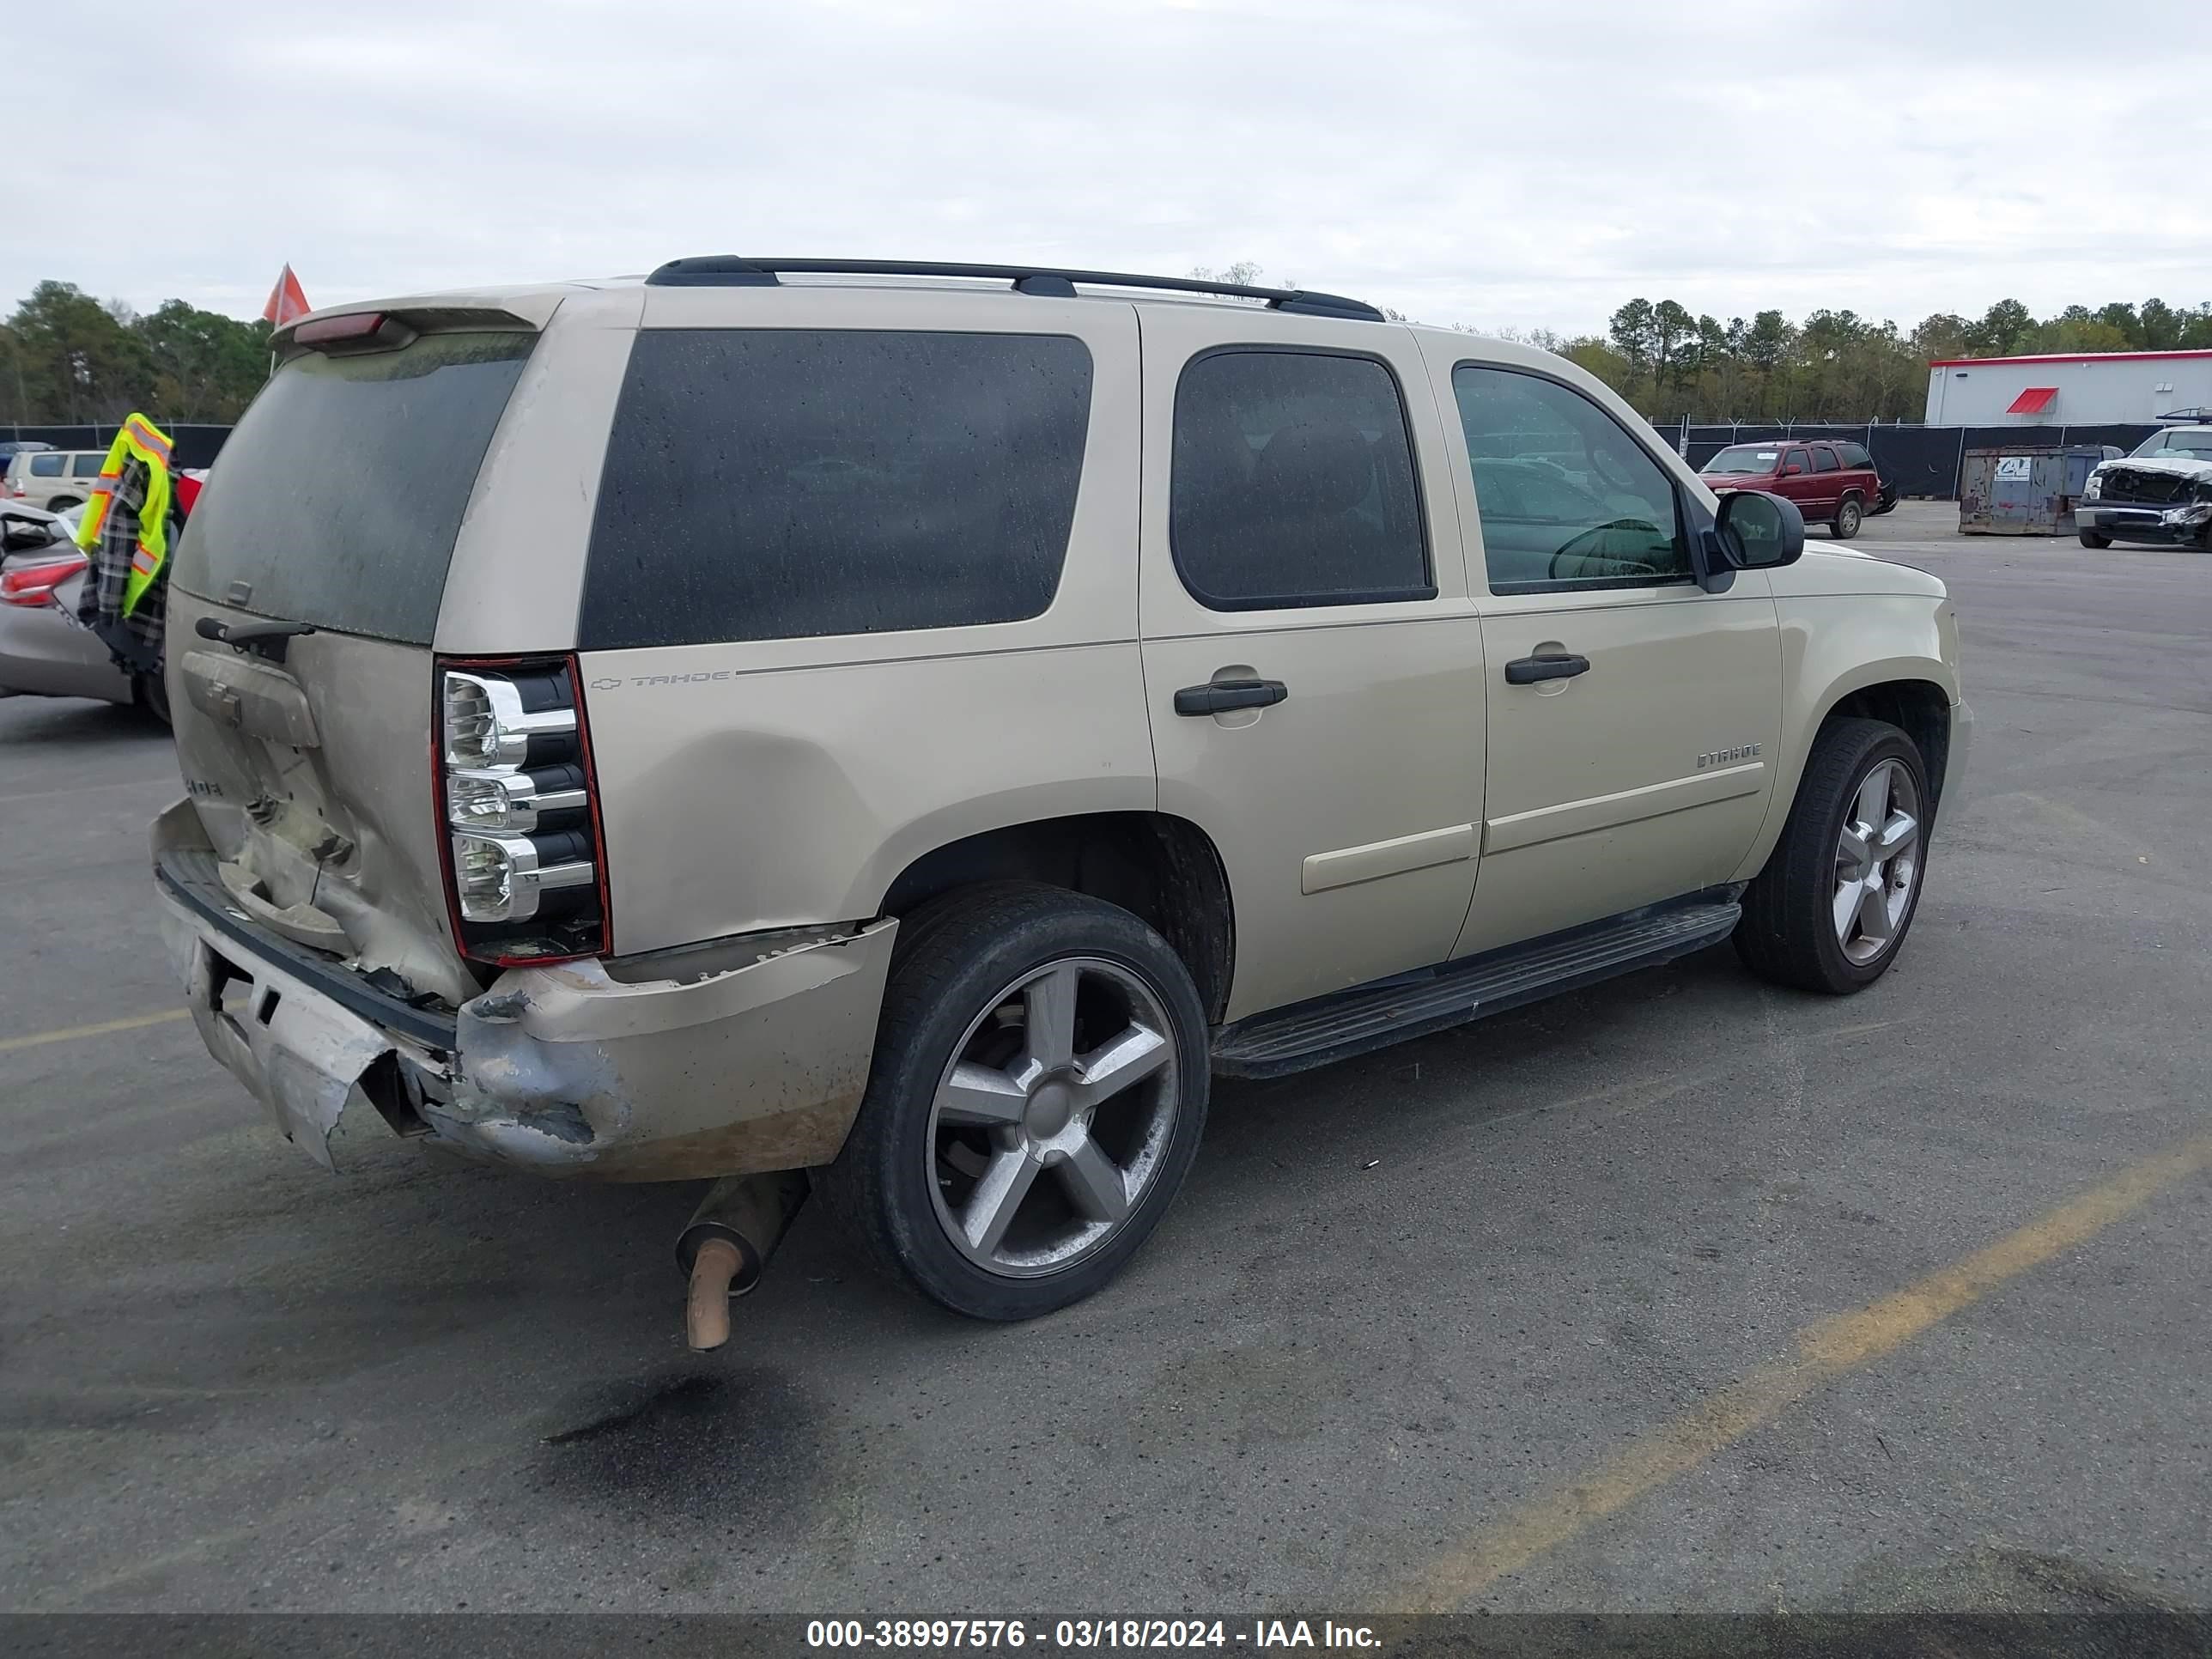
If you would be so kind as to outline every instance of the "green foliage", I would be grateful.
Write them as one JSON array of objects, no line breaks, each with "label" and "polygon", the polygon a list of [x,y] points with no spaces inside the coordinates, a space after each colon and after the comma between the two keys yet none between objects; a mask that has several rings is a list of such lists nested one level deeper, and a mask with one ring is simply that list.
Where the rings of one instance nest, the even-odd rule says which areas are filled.
[{"label": "green foliage", "polygon": [[1918,420],[1924,408],[1927,364],[1933,359],[2027,353],[2212,348],[2212,303],[2182,310],[2160,301],[2071,307],[2040,322],[2016,299],[2000,300],[1976,320],[1945,313],[1930,315],[1907,333],[1892,321],[1872,322],[1850,311],[1816,311],[1795,325],[1778,311],[1761,311],[1751,319],[1693,316],[1677,302],[1638,297],[1613,313],[1604,335],[1531,339],[1593,373],[1656,420],[1705,422]]},{"label": "green foliage", "polygon": [[41,282],[0,328],[0,424],[114,424],[135,409],[169,422],[234,422],[267,377],[269,325],[244,322],[172,300],[143,318],[117,301],[103,305],[70,283]]}]

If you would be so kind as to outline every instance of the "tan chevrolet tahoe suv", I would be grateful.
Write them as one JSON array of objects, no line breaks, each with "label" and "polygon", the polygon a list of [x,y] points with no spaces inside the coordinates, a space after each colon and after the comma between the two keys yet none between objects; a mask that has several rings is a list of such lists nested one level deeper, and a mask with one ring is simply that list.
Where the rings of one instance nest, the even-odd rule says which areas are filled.
[{"label": "tan chevrolet tahoe suv", "polygon": [[720,1180],[685,1241],[733,1240],[747,1286],[804,1193],[819,1190],[875,1258],[953,1310],[992,1319],[1036,1316],[1097,1290],[1140,1248],[1192,1166],[1214,1075],[1269,1077],[1358,1053],[1730,939],[1753,973],[1805,990],[1848,994],[1883,974],[1911,927],[1937,810],[1958,789],[1970,726],[1944,586],[1913,568],[1807,549],[1795,508],[1755,491],[1717,500],[1617,397],[1543,351],[1413,325],[1335,295],[1036,269],[704,258],[630,280],[415,297],[319,313],[274,335],[282,365],[226,446],[175,556],[167,672],[186,795],[154,830],[164,923],[204,1038],[298,1146],[328,1164],[365,1129],[567,1178]]}]

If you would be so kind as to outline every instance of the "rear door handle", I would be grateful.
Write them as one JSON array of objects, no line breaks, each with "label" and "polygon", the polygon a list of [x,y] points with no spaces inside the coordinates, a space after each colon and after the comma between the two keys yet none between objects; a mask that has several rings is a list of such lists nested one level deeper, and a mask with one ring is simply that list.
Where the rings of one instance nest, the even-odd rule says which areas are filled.
[{"label": "rear door handle", "polygon": [[1177,715],[1202,716],[1238,709],[1273,706],[1285,700],[1288,695],[1286,684],[1274,679],[1224,680],[1179,690],[1174,694],[1173,705]]},{"label": "rear door handle", "polygon": [[1504,668],[1504,678],[1510,684],[1528,684],[1543,681],[1573,678],[1588,672],[1591,665],[1587,658],[1577,653],[1547,656],[1533,656],[1508,662]]}]

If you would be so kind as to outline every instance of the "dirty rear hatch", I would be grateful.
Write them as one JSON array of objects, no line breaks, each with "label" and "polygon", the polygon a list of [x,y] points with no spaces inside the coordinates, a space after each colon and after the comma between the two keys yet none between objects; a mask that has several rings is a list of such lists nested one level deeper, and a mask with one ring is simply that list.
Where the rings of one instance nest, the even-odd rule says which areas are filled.
[{"label": "dirty rear hatch", "polygon": [[[258,929],[347,964],[401,1000],[459,1004],[478,988],[455,946],[448,918],[432,762],[433,640],[453,553],[484,456],[538,336],[520,318],[495,313],[390,318],[376,333],[294,355],[240,421],[199,500],[175,556],[168,625],[168,678],[179,758],[206,844],[167,845],[158,853],[164,880],[211,892]],[[306,624],[312,632],[253,639],[243,648],[206,635],[220,629],[239,638],[270,622]]]}]

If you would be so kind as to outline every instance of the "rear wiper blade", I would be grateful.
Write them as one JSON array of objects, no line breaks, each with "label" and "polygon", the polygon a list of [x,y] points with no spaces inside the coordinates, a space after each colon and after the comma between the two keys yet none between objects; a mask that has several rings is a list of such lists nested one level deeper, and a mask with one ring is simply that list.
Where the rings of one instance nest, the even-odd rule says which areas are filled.
[{"label": "rear wiper blade", "polygon": [[240,652],[252,650],[279,664],[286,659],[287,642],[291,639],[317,633],[316,625],[301,622],[272,621],[234,624],[212,616],[200,617],[194,630],[200,637],[228,645]]}]

